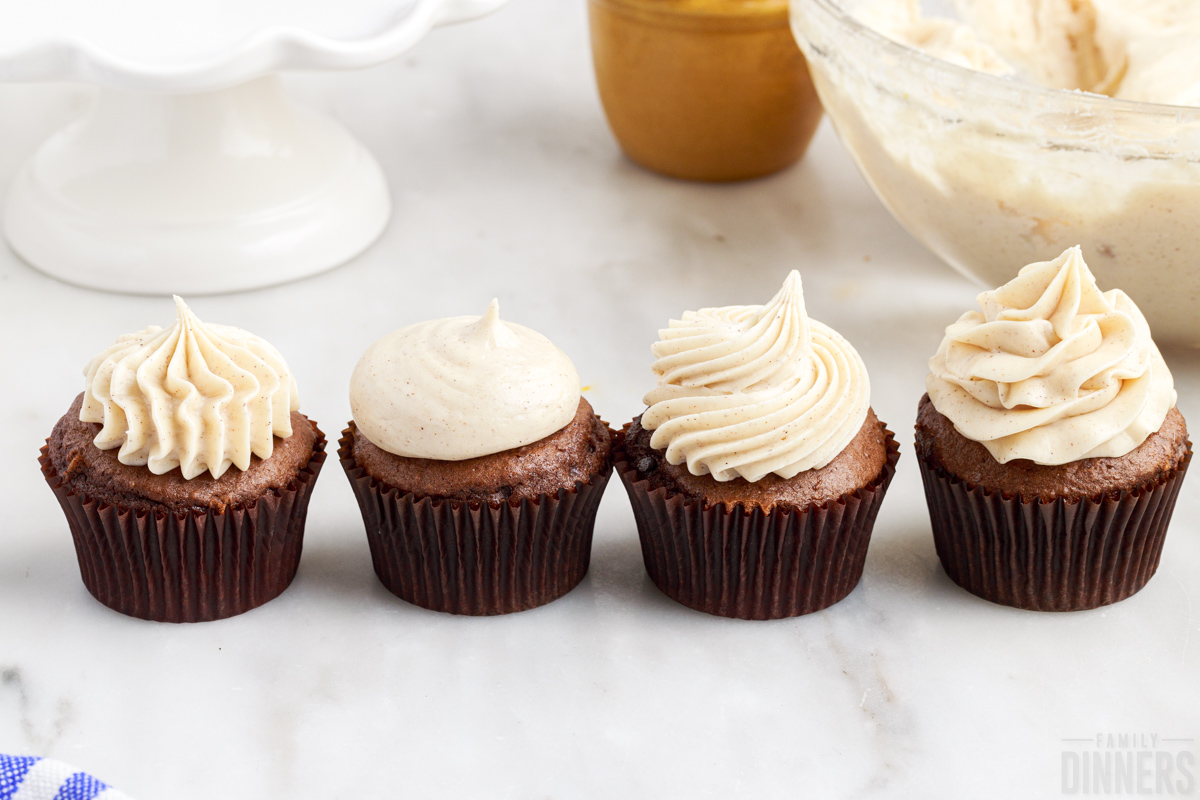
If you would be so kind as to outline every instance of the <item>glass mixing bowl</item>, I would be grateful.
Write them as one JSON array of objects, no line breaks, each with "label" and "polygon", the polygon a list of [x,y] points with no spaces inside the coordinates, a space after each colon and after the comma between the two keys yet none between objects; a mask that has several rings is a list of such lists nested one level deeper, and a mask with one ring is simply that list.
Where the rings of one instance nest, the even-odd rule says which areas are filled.
[{"label": "glass mixing bowl", "polygon": [[1084,93],[1047,89],[963,68],[896,43],[862,24],[852,15],[864,0],[791,0],[791,22],[823,104],[845,146],[882,202],[908,231],[956,269],[992,287],[1010,280],[1024,264],[1055,258],[1078,243],[1103,290],[1121,288],[1132,297],[1149,320],[1156,341],[1200,345],[1200,109],[1124,101]]}]

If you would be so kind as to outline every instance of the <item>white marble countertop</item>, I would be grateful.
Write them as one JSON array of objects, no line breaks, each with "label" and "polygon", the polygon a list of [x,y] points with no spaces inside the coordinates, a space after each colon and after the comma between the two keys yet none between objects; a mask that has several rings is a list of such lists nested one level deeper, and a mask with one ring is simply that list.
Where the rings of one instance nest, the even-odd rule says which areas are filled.
[{"label": "white marble countertop", "polygon": [[[1156,750],[1200,749],[1200,476],[1183,492],[1158,575],[1140,595],[1106,610],[1060,615],[1016,611],[979,600],[951,584],[937,561],[910,442],[925,366],[945,326],[973,302],[976,288],[950,272],[895,224],[867,188],[827,126],[804,162],[777,177],[737,186],[695,186],[658,178],[624,161],[607,131],[594,89],[582,1],[517,0],[490,19],[436,32],[402,60],[367,72],[290,78],[295,93],[337,116],[377,153],[395,189],[396,219],[379,244],[348,266],[293,285],[234,296],[189,298],[202,319],[245,326],[279,346],[298,375],[304,410],[335,438],[349,416],[346,382],[365,345],[402,324],[433,316],[480,312],[497,295],[508,317],[546,333],[575,360],[595,408],[618,426],[640,411],[656,329],[685,308],[769,299],[790,267],[803,271],[809,311],[856,343],[872,375],[874,407],[903,443],[899,472],[882,509],[861,585],[843,603],[810,617],[761,624],[708,617],[666,600],[644,574],[629,501],[615,481],[601,505],[591,572],[578,589],[547,607],[504,618],[458,618],[415,608],[387,594],[374,577],[357,507],[336,459],[330,459],[316,489],[298,578],[278,600],[238,618],[187,627],[124,618],[93,601],[81,583],[65,521],[36,466],[37,449],[82,386],[81,367],[116,335],[173,317],[169,300],[101,294],[59,285],[0,249],[0,323],[7,356],[0,411],[7,435],[0,468],[0,752],[48,755],[81,766],[141,800],[375,798],[1043,797],[1061,793],[1063,753],[1102,733],[1144,734]],[[37,142],[80,107],[81,91],[70,87],[0,86],[0,187]],[[1168,351],[1186,417],[1200,421],[1200,351]]]}]

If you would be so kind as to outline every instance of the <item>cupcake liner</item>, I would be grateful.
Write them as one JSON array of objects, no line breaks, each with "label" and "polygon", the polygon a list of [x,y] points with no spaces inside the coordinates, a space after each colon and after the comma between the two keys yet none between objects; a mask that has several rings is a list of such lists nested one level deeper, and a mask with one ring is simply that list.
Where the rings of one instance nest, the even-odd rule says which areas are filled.
[{"label": "cupcake liner", "polygon": [[517,502],[488,503],[415,496],[372,478],[353,458],[353,437],[357,428],[352,421],[339,442],[339,457],[357,499],[363,517],[374,569],[383,586],[401,599],[427,609],[474,616],[506,614],[542,606],[568,593],[583,580],[589,567],[594,524],[598,506],[612,470],[611,463],[587,482],[577,482],[575,487]]},{"label": "cupcake liner", "polygon": [[892,432],[886,429],[887,460],[881,472],[869,485],[820,505],[802,509],[780,505],[770,512],[722,503],[707,506],[704,502],[661,487],[653,490],[628,461],[623,447],[629,424],[619,433],[613,460],[632,503],[647,573],[661,592],[686,606],[713,615],[745,619],[781,619],[815,612],[837,603],[853,590],[861,578],[873,525],[898,461],[900,451]]},{"label": "cupcake liner", "polygon": [[948,575],[957,585],[988,601],[1029,610],[1064,611],[1091,609],[1120,601],[1138,592],[1155,573],[1179,490],[1191,459],[1191,442],[1181,464],[1165,478],[1124,491],[1081,500],[1030,501],[979,487],[955,476],[917,448],[938,557]]},{"label": "cupcake liner", "polygon": [[48,455],[49,443],[41,449],[39,461],[43,473],[67,517],[77,553],[82,579],[89,592],[107,607],[132,617],[165,622],[200,622],[233,617],[274,599],[290,585],[299,565],[309,497],[326,456],[324,435],[312,424],[317,437],[311,459],[286,488],[273,489],[250,505],[218,511],[146,511],[101,501],[74,490],[57,473]]}]

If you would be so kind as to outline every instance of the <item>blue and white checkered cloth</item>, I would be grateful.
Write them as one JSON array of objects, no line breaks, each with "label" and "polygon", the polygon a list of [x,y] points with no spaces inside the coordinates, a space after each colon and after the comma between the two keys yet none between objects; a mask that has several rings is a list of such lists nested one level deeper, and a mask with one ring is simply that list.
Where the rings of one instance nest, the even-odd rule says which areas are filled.
[{"label": "blue and white checkered cloth", "polygon": [[0,754],[0,800],[129,800],[128,796],[112,788],[90,775],[56,760],[47,758],[11,756]]}]

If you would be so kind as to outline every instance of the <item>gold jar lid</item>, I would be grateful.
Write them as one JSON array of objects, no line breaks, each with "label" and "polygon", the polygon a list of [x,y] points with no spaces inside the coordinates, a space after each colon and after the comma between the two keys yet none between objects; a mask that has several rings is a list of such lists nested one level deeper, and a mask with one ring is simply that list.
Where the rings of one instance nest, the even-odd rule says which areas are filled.
[{"label": "gold jar lid", "polygon": [[755,30],[785,27],[789,24],[787,0],[588,0],[593,4],[604,7],[610,11],[648,23],[662,26],[727,31]]}]

